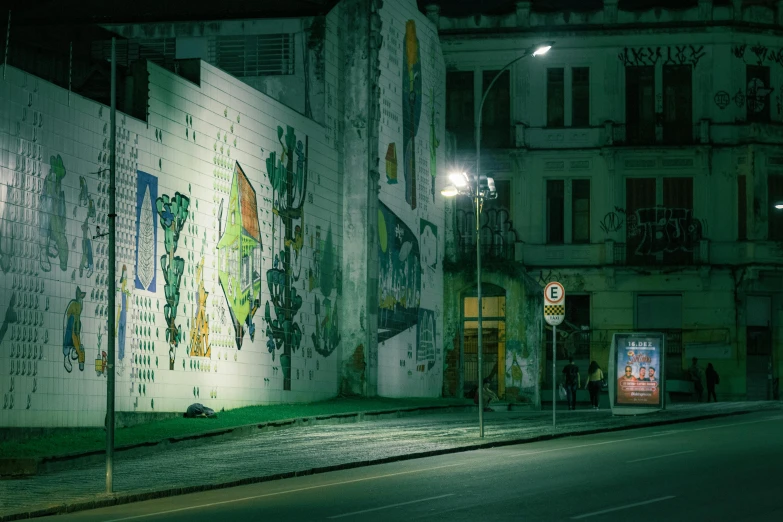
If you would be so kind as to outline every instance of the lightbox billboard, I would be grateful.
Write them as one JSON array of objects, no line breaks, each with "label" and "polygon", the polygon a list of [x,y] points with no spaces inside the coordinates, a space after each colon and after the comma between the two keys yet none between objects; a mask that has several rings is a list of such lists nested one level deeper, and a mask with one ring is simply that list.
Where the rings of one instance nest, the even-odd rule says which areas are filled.
[{"label": "lightbox billboard", "polygon": [[640,407],[658,409],[663,407],[663,334],[650,333],[652,334],[614,334],[614,371],[616,382],[613,405],[620,407]]}]

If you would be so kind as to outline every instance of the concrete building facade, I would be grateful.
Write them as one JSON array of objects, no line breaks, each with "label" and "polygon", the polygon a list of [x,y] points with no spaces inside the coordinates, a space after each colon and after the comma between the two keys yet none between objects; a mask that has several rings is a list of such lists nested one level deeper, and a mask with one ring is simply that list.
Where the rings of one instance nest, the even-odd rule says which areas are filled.
[{"label": "concrete building facade", "polygon": [[[483,123],[482,173],[492,172],[501,195],[484,213],[480,241],[490,263],[484,280],[507,298],[505,310],[484,325],[498,340],[488,350],[502,360],[499,371],[508,386],[521,381],[546,390],[551,386],[552,332],[545,329],[541,342],[517,329],[512,350],[497,322],[524,320],[531,331],[541,314],[510,302],[522,281],[538,283],[529,291],[538,292],[550,280],[566,286],[566,322],[558,331],[558,360],[574,355],[583,372],[592,359],[607,369],[610,340],[616,331],[665,331],[669,390],[688,392],[686,369],[697,356],[703,369],[710,362],[720,374],[719,399],[762,399],[776,397],[783,352],[783,212],[773,205],[783,200],[783,60],[783,2],[711,1],[667,3],[606,0],[593,2],[496,2],[488,13],[459,3],[426,6],[425,11],[438,28],[447,67],[447,131],[455,144],[458,169],[474,164],[473,115],[489,79],[524,49],[547,40],[556,42],[548,55],[517,61],[488,94]],[[475,258],[474,213],[458,202],[447,214],[448,239],[446,296],[462,292],[460,265]],[[466,293],[447,306],[445,359],[469,363],[476,322]],[[446,373],[445,391],[458,395],[472,378],[465,372]],[[533,353],[542,362],[527,369],[522,362]]]},{"label": "concrete building facade", "polygon": [[[252,405],[322,400],[342,394],[433,397],[442,393],[444,215],[438,176],[445,164],[444,129],[445,71],[436,30],[412,1],[344,0],[325,15],[306,19],[225,21],[210,23],[114,24],[106,27],[119,36],[124,73],[117,120],[116,325],[117,411],[124,413],[184,412],[190,403],[200,402],[216,410]],[[0,351],[1,427],[71,427],[103,425],[105,412],[108,326],[108,225],[110,141],[109,108],[13,66],[13,60],[0,81],[0,286],[8,298],[0,302]],[[103,57],[107,42],[97,41],[92,48]]]}]

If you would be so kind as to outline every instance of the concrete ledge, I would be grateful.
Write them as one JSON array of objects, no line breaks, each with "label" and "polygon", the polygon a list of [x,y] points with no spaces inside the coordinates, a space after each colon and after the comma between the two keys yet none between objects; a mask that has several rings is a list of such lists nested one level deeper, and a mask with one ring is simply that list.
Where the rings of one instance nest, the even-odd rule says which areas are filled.
[{"label": "concrete ledge", "polygon": [[88,510],[211,490],[221,489],[282,479],[374,465],[497,447],[516,445],[576,436],[584,436],[599,433],[624,431],[725,417],[742,415],[762,411],[767,411],[774,408],[755,408],[730,412],[711,413],[671,419],[656,419],[651,414],[651,421],[632,425],[565,431],[558,433],[551,433],[523,438],[464,445],[459,447],[419,452],[376,459],[365,460],[270,475],[245,478],[221,483],[206,484],[184,487],[110,495],[99,495],[91,500],[57,505],[32,511],[0,516],[0,522],[5,522]]},{"label": "concrete ledge", "polygon": [[[135,444],[115,447],[115,454],[120,453],[131,456],[138,455],[145,455],[158,451],[164,451],[169,445],[186,442],[191,446],[213,442],[217,439],[224,439],[248,437],[261,432],[298,427],[363,422],[441,412],[445,413],[471,411],[477,407],[472,404],[464,405],[434,406],[364,412],[350,412],[299,418],[277,420],[263,423],[211,430],[194,434]],[[19,478],[33,475],[70,469],[76,466],[100,463],[105,461],[105,449],[93,451],[27,459],[4,459],[6,465],[0,465],[0,478]],[[203,419],[207,424],[210,419]]]}]

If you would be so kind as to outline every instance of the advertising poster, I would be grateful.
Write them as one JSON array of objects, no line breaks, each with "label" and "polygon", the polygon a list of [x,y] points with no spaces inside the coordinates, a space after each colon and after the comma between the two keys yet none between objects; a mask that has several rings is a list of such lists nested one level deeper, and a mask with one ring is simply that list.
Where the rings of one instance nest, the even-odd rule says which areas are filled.
[{"label": "advertising poster", "polygon": [[616,390],[614,401],[615,406],[649,407],[658,408],[662,407],[661,379],[663,378],[662,371],[662,335],[651,335],[643,336],[616,334],[615,339],[616,346],[615,351]]}]

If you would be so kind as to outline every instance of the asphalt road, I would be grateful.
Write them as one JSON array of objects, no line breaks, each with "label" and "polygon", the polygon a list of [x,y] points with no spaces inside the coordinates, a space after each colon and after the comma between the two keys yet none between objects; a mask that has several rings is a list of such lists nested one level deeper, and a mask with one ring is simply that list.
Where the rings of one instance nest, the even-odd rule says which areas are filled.
[{"label": "asphalt road", "polygon": [[272,520],[276,522],[319,520],[355,521],[359,520],[498,521],[514,520],[535,521],[571,520],[634,521],[738,521],[783,520],[783,504],[779,498],[783,487],[783,415],[773,411],[736,417],[580,437],[419,459],[137,503],[55,517],[56,522],[126,521],[173,521]]}]

